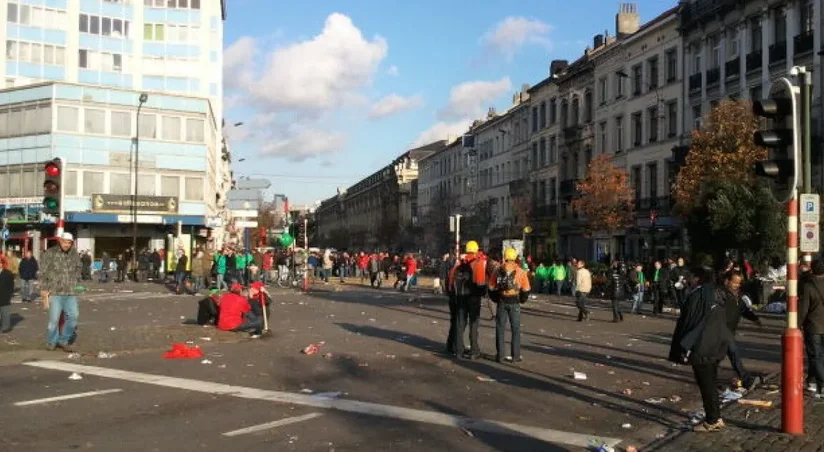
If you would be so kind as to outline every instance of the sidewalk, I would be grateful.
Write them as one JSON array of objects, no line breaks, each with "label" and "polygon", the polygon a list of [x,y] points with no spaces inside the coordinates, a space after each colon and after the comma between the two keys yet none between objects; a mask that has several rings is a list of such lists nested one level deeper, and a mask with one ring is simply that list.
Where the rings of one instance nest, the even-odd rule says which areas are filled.
[{"label": "sidewalk", "polygon": [[752,400],[767,400],[773,403],[772,408],[760,408],[743,405],[733,402],[722,408],[722,416],[728,427],[723,432],[709,433],[696,433],[689,431],[677,431],[642,448],[643,451],[707,451],[714,450],[760,452],[807,452],[824,451],[824,401],[818,401],[805,394],[805,434],[801,436],[781,434],[781,393],[776,388],[780,380],[780,374],[774,376],[764,385],[743,397]]}]

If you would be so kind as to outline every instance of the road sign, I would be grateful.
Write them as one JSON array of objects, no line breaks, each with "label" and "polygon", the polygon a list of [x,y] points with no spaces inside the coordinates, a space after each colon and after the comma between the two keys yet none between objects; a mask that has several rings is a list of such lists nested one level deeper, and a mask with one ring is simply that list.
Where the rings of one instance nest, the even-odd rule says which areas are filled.
[{"label": "road sign", "polygon": [[257,228],[258,226],[258,222],[256,221],[235,221],[234,223],[235,227],[240,228]]},{"label": "road sign", "polygon": [[820,200],[818,194],[800,194],[800,210],[799,219],[801,223],[819,222],[820,216]]},{"label": "road sign", "polygon": [[1,236],[3,241],[7,241],[9,238],[9,230],[6,228],[4,228],[4,230],[3,228],[1,233],[0,231],[0,236]]},{"label": "road sign", "polygon": [[807,253],[817,253],[820,247],[819,240],[819,226],[818,222],[802,222],[799,235],[800,239],[800,251]]},{"label": "road sign", "polygon": [[240,217],[249,218],[255,218],[259,215],[258,211],[250,209],[243,209],[241,210],[231,210],[230,212],[233,218],[242,218]]}]

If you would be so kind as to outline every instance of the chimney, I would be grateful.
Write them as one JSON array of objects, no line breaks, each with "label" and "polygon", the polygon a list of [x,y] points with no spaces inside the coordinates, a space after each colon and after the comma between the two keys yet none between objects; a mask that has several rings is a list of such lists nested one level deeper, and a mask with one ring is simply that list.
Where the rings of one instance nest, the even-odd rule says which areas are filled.
[{"label": "chimney", "polygon": [[597,49],[604,45],[604,35],[598,34],[594,36],[593,41],[593,49]]},{"label": "chimney", "polygon": [[638,13],[637,4],[631,3],[622,3],[619,8],[619,12],[616,15],[616,34],[619,39],[623,38],[637,32],[640,27],[640,17]]},{"label": "chimney", "polygon": [[488,118],[493,118],[498,115],[497,114],[496,110],[494,107],[490,107],[488,111]]},{"label": "chimney", "polygon": [[553,77],[564,70],[568,67],[568,60],[552,60],[550,66],[550,77]]}]

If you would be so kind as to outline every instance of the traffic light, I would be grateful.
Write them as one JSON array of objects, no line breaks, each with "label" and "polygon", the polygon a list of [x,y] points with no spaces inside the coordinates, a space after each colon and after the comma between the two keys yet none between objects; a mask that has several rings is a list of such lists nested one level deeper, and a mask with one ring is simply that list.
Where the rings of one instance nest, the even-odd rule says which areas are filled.
[{"label": "traffic light", "polygon": [[754,133],[754,141],[756,145],[768,148],[769,152],[768,159],[754,164],[755,174],[766,180],[775,199],[780,202],[786,202],[791,198],[798,181],[798,166],[800,162],[798,155],[800,143],[799,138],[800,127],[798,106],[799,88],[795,86],[787,78],[781,78],[771,85],[769,98],[753,102],[754,115],[767,118],[767,128]]},{"label": "traffic light", "polygon": [[56,158],[45,163],[44,167],[45,179],[43,186],[43,212],[52,215],[59,215],[61,210],[62,203],[63,163],[60,158]]}]

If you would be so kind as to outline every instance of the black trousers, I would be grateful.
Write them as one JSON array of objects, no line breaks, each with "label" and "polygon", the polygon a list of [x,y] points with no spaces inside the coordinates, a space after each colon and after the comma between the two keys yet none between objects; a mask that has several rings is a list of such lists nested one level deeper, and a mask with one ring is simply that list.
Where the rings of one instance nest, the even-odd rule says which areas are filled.
[{"label": "black trousers", "polygon": [[623,321],[623,315],[620,308],[621,298],[613,296],[611,300],[613,319],[615,321]]},{"label": "black trousers", "polygon": [[653,282],[651,285],[651,294],[653,305],[653,314],[660,314],[664,311],[662,311],[664,301],[662,288],[660,282]]},{"label": "black trousers", "polygon": [[734,338],[730,338],[728,346],[728,353],[727,355],[732,367],[741,380],[746,382],[749,378],[749,374],[744,366],[742,361]]},{"label": "black trousers", "polygon": [[456,350],[456,337],[458,313],[458,303],[456,297],[450,294],[449,299],[449,303],[450,324],[446,346],[446,353],[451,354],[455,354]]},{"label": "black trousers", "polygon": [[198,301],[197,323],[200,325],[205,325],[213,323],[217,324],[218,306],[211,297],[207,297]]},{"label": "black trousers", "polygon": [[469,326],[470,348],[471,355],[480,355],[480,350],[478,340],[478,333],[481,308],[481,298],[477,296],[466,296],[464,297],[458,297],[457,302],[458,306],[457,325],[455,340],[455,351],[459,359],[462,358],[464,347],[464,336],[467,325]]},{"label": "black trousers", "polygon": [[696,381],[700,391],[706,416],[705,421],[708,423],[714,423],[718,421],[721,415],[720,408],[720,402],[716,386],[717,384],[718,369],[720,361],[714,361],[709,363],[695,364],[692,365]]}]

